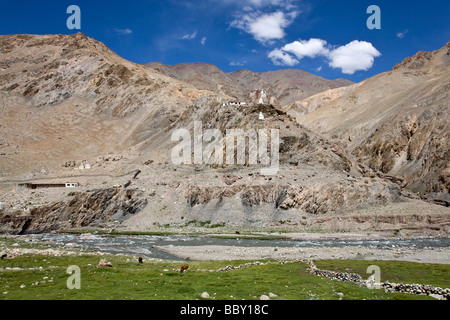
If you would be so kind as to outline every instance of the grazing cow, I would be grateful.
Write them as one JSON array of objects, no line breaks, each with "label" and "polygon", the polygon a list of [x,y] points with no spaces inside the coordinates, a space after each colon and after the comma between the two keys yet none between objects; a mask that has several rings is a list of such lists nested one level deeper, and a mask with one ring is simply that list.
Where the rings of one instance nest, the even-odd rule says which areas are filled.
[{"label": "grazing cow", "polygon": [[188,264],[184,264],[181,266],[180,273],[183,273],[189,269],[189,265]]}]

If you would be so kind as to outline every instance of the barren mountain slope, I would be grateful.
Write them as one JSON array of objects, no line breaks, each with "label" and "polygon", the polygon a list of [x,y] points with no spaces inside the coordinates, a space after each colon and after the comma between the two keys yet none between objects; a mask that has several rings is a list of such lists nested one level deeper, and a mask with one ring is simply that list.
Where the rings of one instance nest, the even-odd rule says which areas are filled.
[{"label": "barren mountain slope", "polygon": [[0,114],[0,176],[12,178],[25,173],[47,171],[68,161],[86,159],[109,153],[122,152],[153,135],[173,121],[194,101],[203,93],[187,83],[181,82],[120,58],[103,44],[80,34],[67,36],[63,35],[33,36],[29,35],[0,36]]},{"label": "barren mountain slope", "polygon": [[186,63],[170,66],[157,62],[151,62],[145,66],[159,71],[164,74],[180,80],[188,82],[198,88],[226,94],[241,100],[248,98],[248,94],[256,89],[265,89],[270,96],[274,95],[282,106],[310,96],[320,92],[339,87],[347,86],[354,83],[344,79],[328,80],[298,69],[291,69],[260,73],[253,72],[245,69],[230,73],[225,73],[215,66],[203,63]]},{"label": "barren mountain slope", "polygon": [[299,69],[287,69],[285,70],[271,71],[263,73],[253,73],[246,70],[237,71],[230,74],[235,80],[248,90],[251,91],[260,87],[262,83],[267,86],[269,94],[274,95],[282,106],[286,105],[298,100],[308,97],[317,93],[340,87],[345,87],[354,83],[344,79],[328,80]]},{"label": "barren mountain slope", "polygon": [[246,93],[242,87],[238,86],[230,76],[222,71],[214,65],[203,63],[184,63],[171,66],[163,64],[159,62],[152,62],[145,65],[149,68],[157,70],[164,74],[179,80],[189,83],[199,89],[212,91],[229,95],[237,99],[245,99]]},{"label": "barren mountain slope", "polygon": [[290,105],[283,110],[296,117],[297,121],[311,129],[343,143],[347,148],[359,161],[377,171],[400,177],[405,180],[404,185],[415,191],[431,194],[435,197],[449,200],[450,166],[450,47],[450,43],[441,49],[433,52],[421,52],[397,65],[390,71],[349,87],[328,91]]}]

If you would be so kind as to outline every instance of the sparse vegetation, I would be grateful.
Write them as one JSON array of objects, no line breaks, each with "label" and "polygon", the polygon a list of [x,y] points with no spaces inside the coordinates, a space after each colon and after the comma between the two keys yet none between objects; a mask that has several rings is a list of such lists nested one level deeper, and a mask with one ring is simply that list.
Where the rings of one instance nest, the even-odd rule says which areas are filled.
[{"label": "sparse vegetation", "polygon": [[209,228],[213,229],[218,228],[222,228],[226,226],[225,222],[212,224],[211,220],[203,221],[191,220],[185,224],[185,227],[192,226],[204,228]]}]

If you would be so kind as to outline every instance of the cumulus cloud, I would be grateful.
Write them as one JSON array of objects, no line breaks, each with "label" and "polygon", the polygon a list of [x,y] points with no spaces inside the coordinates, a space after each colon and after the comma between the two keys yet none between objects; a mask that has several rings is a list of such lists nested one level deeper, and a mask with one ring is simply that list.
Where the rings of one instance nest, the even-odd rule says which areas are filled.
[{"label": "cumulus cloud", "polygon": [[357,71],[362,70],[366,71],[370,69],[373,65],[375,57],[381,56],[381,53],[370,43],[365,41],[361,41],[355,40],[344,46],[339,47],[336,49],[331,51],[329,55],[330,62],[329,63],[330,67],[335,68],[341,69],[344,74],[353,74]]},{"label": "cumulus cloud", "polygon": [[275,65],[286,66],[292,66],[297,64],[305,57],[314,58],[320,56],[326,59],[331,68],[338,68],[345,74],[353,74],[357,71],[363,70],[367,72],[373,65],[375,58],[381,56],[381,53],[369,42],[355,40],[344,46],[333,48],[324,40],[314,38],[309,40],[301,40],[295,41],[286,45],[280,49],[276,49],[270,52],[268,56]]},{"label": "cumulus cloud", "polygon": [[271,44],[275,41],[285,37],[285,29],[292,24],[295,19],[301,12],[297,5],[297,0],[219,0],[223,3],[233,4],[240,7],[240,12],[234,15],[234,19],[230,24],[231,27],[239,29],[253,36],[253,38],[264,45]]},{"label": "cumulus cloud", "polygon": [[203,37],[200,41],[201,44],[204,45],[205,45],[207,38],[208,37]]},{"label": "cumulus cloud", "polygon": [[324,40],[313,38],[309,40],[303,40],[295,41],[284,46],[281,50],[294,54],[299,60],[305,57],[314,58],[319,55],[323,55],[325,56],[329,54],[329,49],[326,47],[328,43]]},{"label": "cumulus cloud", "polygon": [[283,66],[293,66],[299,63],[297,59],[293,57],[289,54],[279,49],[275,49],[268,54],[268,56],[272,61],[274,65]]},{"label": "cumulus cloud", "polygon": [[231,22],[231,26],[237,28],[250,34],[258,41],[264,44],[272,43],[272,41],[284,38],[285,34],[284,29],[290,25],[296,17],[298,13],[295,11],[289,13],[285,13],[280,10],[272,13],[251,12],[240,16]]}]

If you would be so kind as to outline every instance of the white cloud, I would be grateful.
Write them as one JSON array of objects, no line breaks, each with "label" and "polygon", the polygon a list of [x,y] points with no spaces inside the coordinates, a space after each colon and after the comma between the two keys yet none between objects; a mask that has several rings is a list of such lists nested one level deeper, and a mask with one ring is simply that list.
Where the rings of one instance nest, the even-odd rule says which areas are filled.
[{"label": "white cloud", "polygon": [[248,62],[246,61],[241,61],[243,62],[237,61],[233,61],[228,65],[233,66],[243,66]]},{"label": "white cloud", "polygon": [[295,58],[279,49],[275,49],[268,54],[268,56],[272,61],[274,65],[281,66],[293,66],[299,63],[299,61]]},{"label": "white cloud", "polygon": [[399,39],[403,39],[408,32],[408,30],[404,30],[406,31],[398,32],[397,31],[397,36]]},{"label": "white cloud", "polygon": [[241,5],[245,7],[243,8],[253,7],[257,7],[278,6],[286,6],[288,5],[293,1],[289,0],[216,0],[225,3],[231,3]]},{"label": "white cloud", "polygon": [[370,69],[373,65],[375,57],[381,56],[381,54],[372,44],[368,42],[355,40],[344,46],[339,47],[331,51],[328,57],[330,59],[329,66],[333,68],[337,68],[341,69],[344,74],[353,74],[357,71],[362,70],[366,71]]},{"label": "white cloud", "polygon": [[122,29],[114,28],[114,30],[117,34],[122,35],[127,35],[132,34],[132,30],[128,28],[124,29]]},{"label": "white cloud", "polygon": [[381,56],[381,53],[369,42],[355,40],[344,46],[341,46],[334,49],[329,49],[326,41],[319,39],[311,39],[307,41],[303,40],[295,41],[286,45],[280,49],[276,49],[270,52],[268,56],[275,65],[284,66],[292,66],[298,64],[301,59],[305,57],[314,58],[320,56],[325,58],[331,68],[338,68],[345,74],[353,74],[357,71],[363,70],[367,72],[373,65],[375,58]]},{"label": "white cloud", "polygon": [[201,44],[204,45],[205,45],[207,38],[208,37],[203,37],[200,41]]},{"label": "white cloud", "polygon": [[304,57],[314,58],[319,55],[325,55],[325,56],[329,54],[329,50],[326,46],[327,42],[324,40],[313,38],[309,40],[303,40],[295,41],[284,46],[281,50],[294,54],[298,59],[302,59]]},{"label": "white cloud", "polygon": [[187,34],[181,37],[181,39],[186,40],[190,40],[194,39],[197,35],[197,31],[196,31],[191,34]]},{"label": "white cloud", "polygon": [[230,26],[241,30],[253,36],[255,40],[265,45],[271,44],[275,41],[285,37],[285,29],[292,24],[295,19],[301,12],[297,6],[297,0],[215,0],[227,4],[233,4],[240,7],[239,13],[235,14],[235,18],[230,24]]},{"label": "white cloud", "polygon": [[298,14],[296,11],[285,13],[281,11],[277,11],[272,13],[262,13],[260,11],[249,13],[239,17],[232,21],[231,26],[244,31],[252,35],[258,41],[264,44],[272,43],[272,41],[284,38],[285,34],[284,29],[290,25]]}]

